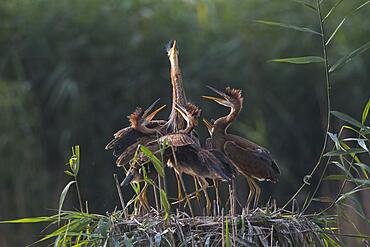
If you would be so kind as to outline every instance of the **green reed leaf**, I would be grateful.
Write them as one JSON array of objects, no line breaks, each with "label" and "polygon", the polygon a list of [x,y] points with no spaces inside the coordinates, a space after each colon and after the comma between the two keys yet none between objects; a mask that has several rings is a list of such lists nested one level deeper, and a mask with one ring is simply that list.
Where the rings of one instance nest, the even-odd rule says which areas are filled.
[{"label": "green reed leaf", "polygon": [[316,7],[310,3],[306,1],[302,0],[293,0],[293,1],[301,4],[306,7],[307,7],[312,10],[316,11]]},{"label": "green reed leaf", "polygon": [[333,38],[337,32],[343,24],[345,21],[347,17],[344,17],[342,20],[337,26],[334,30],[330,37],[329,38],[326,42],[325,45],[327,46]]},{"label": "green reed leaf", "polygon": [[68,170],[65,170],[64,173],[68,175],[69,176],[70,176],[74,177],[73,173]]},{"label": "green reed leaf", "polygon": [[[331,114],[344,121],[365,131],[366,133],[370,133],[370,127],[366,126],[352,117],[344,113],[343,113],[336,111],[331,111]],[[369,43],[370,45],[370,42]]]},{"label": "green reed leaf", "polygon": [[76,183],[76,181],[70,181],[64,188],[60,196],[58,210],[58,223],[60,220],[60,216],[63,204],[66,196],[69,190],[69,189],[72,184]]},{"label": "green reed leaf", "polygon": [[166,192],[162,189],[160,191],[160,197],[161,203],[163,207],[163,208],[165,211],[165,215],[164,220],[167,221],[169,216],[170,208],[170,204],[168,200]]},{"label": "green reed leaf", "polygon": [[269,60],[269,61],[274,62],[282,62],[296,64],[301,64],[316,63],[320,63],[325,61],[322,57],[314,56],[306,56],[304,57],[299,57],[285,58],[281,58]]},{"label": "green reed leaf", "polygon": [[227,247],[231,247],[230,235],[229,230],[229,228],[228,219],[226,215],[225,222],[225,235],[226,233],[225,246]]},{"label": "green reed leaf", "polygon": [[332,174],[334,175],[329,175],[324,178],[324,180],[345,180],[347,177],[348,176],[336,174]]},{"label": "green reed leaf", "polygon": [[150,159],[159,175],[162,177],[164,177],[164,169],[161,162],[148,148],[144,146],[140,146],[140,150]]},{"label": "green reed leaf", "polygon": [[32,223],[47,222],[54,221],[56,220],[56,216],[49,216],[45,217],[39,217],[25,218],[13,220],[0,221],[0,224],[17,223]]},{"label": "green reed leaf", "polygon": [[370,99],[369,99],[363,111],[362,115],[362,119],[361,123],[364,124],[365,124],[369,111],[370,107]]},{"label": "green reed leaf", "polygon": [[353,154],[364,153],[367,151],[361,148],[350,148],[352,149],[344,150],[335,150],[328,152],[325,154],[323,155],[326,157],[334,156],[347,155]]},{"label": "green reed leaf", "polygon": [[331,73],[341,68],[353,58],[361,54],[370,48],[370,42],[368,42],[363,45],[355,50],[351,52],[347,55],[338,60],[335,64],[330,67],[329,72]]},{"label": "green reed leaf", "polygon": [[303,32],[309,33],[317,35],[322,36],[322,34],[309,28],[296,26],[294,25],[278,22],[263,20],[256,20],[257,23],[273,26],[281,27],[298,31]]},{"label": "green reed leaf", "polygon": [[333,6],[328,12],[325,17],[324,17],[322,21],[324,22],[331,14],[343,1],[344,0],[340,0],[336,2]]}]

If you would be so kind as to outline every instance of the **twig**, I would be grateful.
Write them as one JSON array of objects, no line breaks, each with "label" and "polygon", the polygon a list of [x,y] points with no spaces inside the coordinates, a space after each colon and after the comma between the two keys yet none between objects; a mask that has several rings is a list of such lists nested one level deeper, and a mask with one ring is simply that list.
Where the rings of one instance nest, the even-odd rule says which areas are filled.
[{"label": "twig", "polygon": [[114,179],[115,181],[116,187],[119,197],[121,205],[125,218],[127,218],[128,217],[127,208],[126,208],[122,193],[121,189],[117,176],[117,174],[113,174]]},{"label": "twig", "polygon": [[81,196],[78,182],[77,177],[74,173],[74,176],[76,184],[76,188],[79,202],[81,212],[84,212],[83,209]]},{"label": "twig", "polygon": [[[156,186],[152,186],[155,200],[156,208],[158,215],[160,211],[160,206],[157,192],[157,188]],[[157,176],[158,180],[158,184],[160,187],[160,176],[159,174]]]}]

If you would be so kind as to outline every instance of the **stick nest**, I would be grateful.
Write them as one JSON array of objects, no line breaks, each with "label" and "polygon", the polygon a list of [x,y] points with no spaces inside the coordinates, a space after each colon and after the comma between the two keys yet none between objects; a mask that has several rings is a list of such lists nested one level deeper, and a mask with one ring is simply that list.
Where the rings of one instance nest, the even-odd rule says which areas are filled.
[{"label": "stick nest", "polygon": [[171,215],[166,220],[154,213],[149,213],[143,216],[131,216],[125,219],[121,218],[116,220],[112,226],[111,231],[111,235],[119,246],[225,246],[297,246],[301,247],[306,246],[324,246],[325,233],[313,219],[307,216],[299,216],[291,214],[279,214],[269,215],[260,209],[256,209],[253,213],[234,216],[203,216],[191,217],[182,211]]}]

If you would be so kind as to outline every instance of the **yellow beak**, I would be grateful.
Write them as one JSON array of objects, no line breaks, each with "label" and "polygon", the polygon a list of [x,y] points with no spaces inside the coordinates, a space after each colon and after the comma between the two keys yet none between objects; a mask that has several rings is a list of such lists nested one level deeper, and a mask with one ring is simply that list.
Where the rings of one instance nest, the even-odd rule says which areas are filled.
[{"label": "yellow beak", "polygon": [[205,125],[209,133],[212,134],[213,125],[207,120],[208,119],[203,118],[203,122]]},{"label": "yellow beak", "polygon": [[165,105],[164,105],[160,107],[154,111],[145,118],[147,122],[149,122],[154,118],[156,114],[164,108],[167,106]]},{"label": "yellow beak", "polygon": [[216,102],[219,104],[230,107],[231,106],[232,106],[230,102],[224,99],[216,97],[210,96],[202,96],[202,98],[203,98],[215,101]]},{"label": "yellow beak", "polygon": [[172,49],[174,53],[177,49],[176,42],[176,40],[173,41],[173,42],[173,44]]}]

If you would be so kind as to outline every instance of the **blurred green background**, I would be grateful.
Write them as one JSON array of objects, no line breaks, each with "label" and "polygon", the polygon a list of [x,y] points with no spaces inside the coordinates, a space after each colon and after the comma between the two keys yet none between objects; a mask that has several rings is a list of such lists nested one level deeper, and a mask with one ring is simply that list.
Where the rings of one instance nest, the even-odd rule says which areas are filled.
[{"label": "blurred green background", "polygon": [[[83,0],[79,1],[67,0],[58,1],[36,0],[5,0],[0,3],[0,220],[51,214],[57,209],[59,195],[68,179],[63,173],[72,145],[80,143],[82,151],[82,166],[79,178],[83,199],[89,201],[90,212],[104,213],[113,210],[119,203],[112,174],[117,173],[122,178],[122,170],[116,167],[111,153],[103,149],[115,131],[128,124],[126,117],[138,105],[145,107],[158,98],[169,106],[171,94],[168,61],[164,46],[171,39],[178,39],[181,66],[188,98],[203,109],[203,117],[216,118],[228,111],[214,103],[203,100],[199,96],[210,93],[205,86],[210,85],[220,89],[229,86],[244,89],[245,108],[231,130],[267,147],[280,165],[283,174],[277,185],[264,184],[262,204],[266,202],[271,194],[281,206],[298,188],[317,160],[322,145],[326,110],[323,64],[293,65],[266,62],[274,58],[313,55],[322,56],[320,37],[304,33],[261,25],[253,20],[260,19],[280,21],[319,30],[316,13],[293,0],[275,1],[254,0],[244,1],[215,1]],[[333,109],[348,113],[358,119],[370,95],[370,65],[369,52],[354,59],[333,76],[331,91]],[[369,41],[370,26],[368,19],[369,7],[365,7],[348,18],[329,47],[329,63],[333,64],[336,60]],[[23,246],[36,240],[42,226],[0,225],[0,246]],[[324,24],[329,34],[345,15],[357,7],[362,1],[344,1]],[[68,198],[66,208],[78,208],[73,192]],[[247,194],[247,186],[243,180],[239,184],[241,198]],[[323,12],[327,13],[335,1],[326,0],[323,4]],[[336,192],[336,187],[325,186],[321,191],[327,195]],[[199,128],[202,138],[207,137],[203,124]],[[168,117],[168,107],[159,117]],[[304,192],[299,199],[305,199]],[[133,193],[127,190],[124,195]],[[333,121],[332,132],[336,125]]]}]

